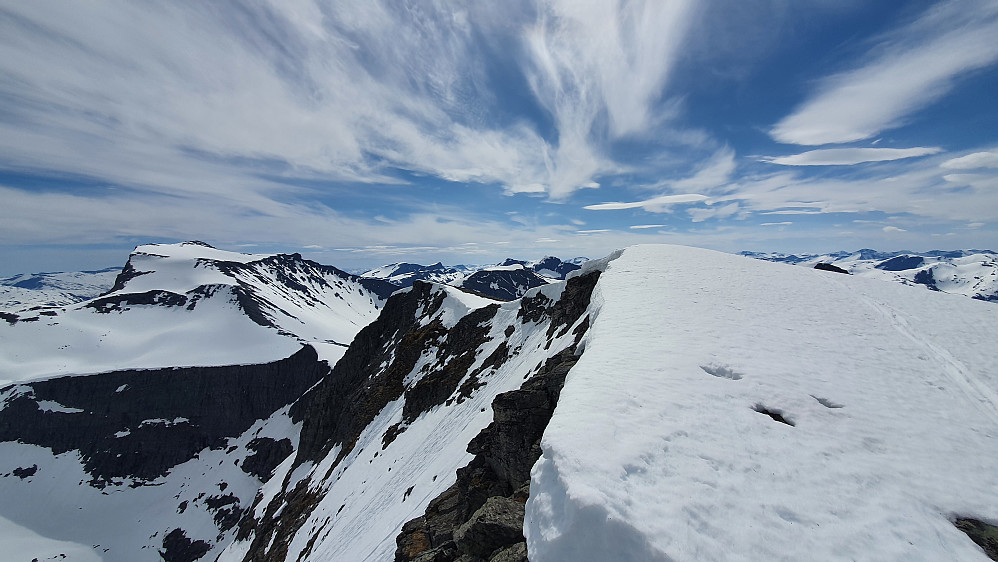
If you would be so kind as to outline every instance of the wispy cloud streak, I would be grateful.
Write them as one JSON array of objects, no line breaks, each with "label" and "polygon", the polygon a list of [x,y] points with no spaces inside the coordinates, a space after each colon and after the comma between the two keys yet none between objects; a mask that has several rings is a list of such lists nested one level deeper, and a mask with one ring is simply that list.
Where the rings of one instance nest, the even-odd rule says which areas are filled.
[{"label": "wispy cloud streak", "polygon": [[913,22],[880,38],[868,59],[855,68],[829,77],[820,82],[816,93],[794,112],[777,123],[770,132],[775,140],[785,143],[807,145],[850,142],[870,138],[882,131],[899,126],[913,113],[925,107],[950,91],[955,81],[970,71],[994,64],[998,57],[998,4],[990,0],[947,0],[934,6]]}]

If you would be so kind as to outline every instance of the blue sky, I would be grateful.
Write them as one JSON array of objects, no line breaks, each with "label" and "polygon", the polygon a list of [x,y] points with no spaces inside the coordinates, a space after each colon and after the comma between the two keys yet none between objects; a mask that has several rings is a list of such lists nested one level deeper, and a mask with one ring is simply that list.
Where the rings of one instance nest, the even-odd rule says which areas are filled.
[{"label": "blue sky", "polygon": [[352,269],[395,261],[489,263],[507,256],[601,256],[616,248],[644,242],[678,243],[719,249],[808,252],[863,248],[910,249],[998,248],[998,0],[871,2],[859,0],[509,0],[501,2],[387,0],[343,1],[296,0],[139,3],[0,0],[0,274],[117,266],[134,244],[202,239],[227,250],[297,252],[322,262]]}]

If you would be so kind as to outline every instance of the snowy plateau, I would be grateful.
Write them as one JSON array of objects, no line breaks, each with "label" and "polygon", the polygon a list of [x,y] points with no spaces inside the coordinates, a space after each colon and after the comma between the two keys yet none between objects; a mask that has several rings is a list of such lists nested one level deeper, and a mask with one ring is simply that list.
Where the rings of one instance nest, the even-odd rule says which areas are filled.
[{"label": "snowy plateau", "polygon": [[[995,255],[983,252],[937,255],[846,254],[821,256],[735,255],[678,246],[635,246],[583,264],[547,260],[462,268],[394,264],[357,276],[292,255],[238,254],[189,243],[138,246],[114,280],[101,293],[5,308],[0,326],[0,550],[5,561],[430,561],[913,560],[998,560],[998,305],[991,301]],[[853,275],[813,268],[828,262]]]}]

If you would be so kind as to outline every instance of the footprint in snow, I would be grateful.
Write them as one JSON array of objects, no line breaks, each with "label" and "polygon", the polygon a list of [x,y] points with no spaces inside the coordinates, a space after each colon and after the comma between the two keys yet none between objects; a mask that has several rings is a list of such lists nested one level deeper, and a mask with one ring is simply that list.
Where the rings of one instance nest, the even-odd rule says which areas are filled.
[{"label": "footprint in snow", "polygon": [[724,378],[732,380],[740,380],[743,376],[726,365],[713,364],[701,365],[701,369],[705,372],[713,376],[720,378]]},{"label": "footprint in snow", "polygon": [[842,408],[845,406],[844,405],[833,402],[825,398],[818,397],[813,395],[810,396],[817,401],[823,406],[827,408],[833,409]]}]

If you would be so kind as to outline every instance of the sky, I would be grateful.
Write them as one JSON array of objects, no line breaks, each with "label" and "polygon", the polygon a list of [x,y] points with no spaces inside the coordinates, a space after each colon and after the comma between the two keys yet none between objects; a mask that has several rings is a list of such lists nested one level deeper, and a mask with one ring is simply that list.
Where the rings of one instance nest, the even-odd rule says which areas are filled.
[{"label": "sky", "polygon": [[0,0],[0,275],[121,266],[134,245],[198,239],[224,249],[251,252],[297,252],[323,263],[354,270],[397,261],[479,264],[548,255],[600,257],[617,248],[642,243],[675,243],[730,251],[822,252],[840,250],[998,249],[998,0],[959,0],[875,2],[860,0],[331,0],[283,0],[179,2]]}]

